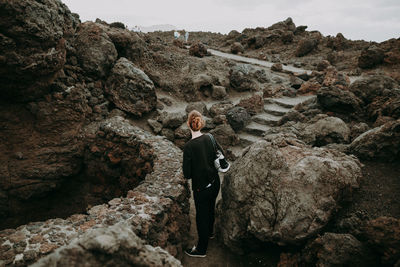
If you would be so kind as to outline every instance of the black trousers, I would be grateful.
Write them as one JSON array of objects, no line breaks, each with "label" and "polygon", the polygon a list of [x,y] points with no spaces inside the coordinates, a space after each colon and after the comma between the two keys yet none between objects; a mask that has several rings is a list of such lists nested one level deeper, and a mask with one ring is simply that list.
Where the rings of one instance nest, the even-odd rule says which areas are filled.
[{"label": "black trousers", "polygon": [[211,187],[205,189],[199,192],[194,191],[194,199],[196,211],[196,222],[198,237],[198,243],[196,247],[198,252],[202,253],[206,253],[208,244],[208,239],[213,233],[214,229],[215,211],[215,207],[216,199],[218,195],[220,187],[220,183],[219,179],[215,179],[215,180]]}]

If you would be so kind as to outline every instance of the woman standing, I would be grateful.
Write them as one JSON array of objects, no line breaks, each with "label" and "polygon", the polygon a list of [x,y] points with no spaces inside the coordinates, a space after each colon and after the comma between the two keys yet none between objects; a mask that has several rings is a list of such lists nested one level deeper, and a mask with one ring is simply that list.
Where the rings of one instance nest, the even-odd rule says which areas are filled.
[{"label": "woman standing", "polygon": [[[192,138],[184,145],[183,164],[183,171],[185,179],[192,179],[192,187],[196,211],[196,223],[198,235],[198,244],[192,248],[185,251],[186,254],[193,257],[205,257],[208,244],[208,239],[213,237],[215,210],[215,203],[220,187],[220,181],[218,172],[214,166],[215,150],[212,142],[210,136],[202,134],[200,130],[205,126],[205,122],[198,111],[194,110],[189,113],[187,123],[191,131]],[[221,147],[217,144],[218,148],[222,151]]]}]

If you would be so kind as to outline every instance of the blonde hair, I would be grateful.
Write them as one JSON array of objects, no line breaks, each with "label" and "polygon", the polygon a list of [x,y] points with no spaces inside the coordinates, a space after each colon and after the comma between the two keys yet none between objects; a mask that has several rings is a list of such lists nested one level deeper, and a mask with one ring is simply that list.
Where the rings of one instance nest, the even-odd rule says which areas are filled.
[{"label": "blonde hair", "polygon": [[202,129],[205,125],[205,122],[203,118],[202,117],[201,113],[196,110],[192,110],[189,114],[188,117],[187,124],[192,131],[198,131]]}]

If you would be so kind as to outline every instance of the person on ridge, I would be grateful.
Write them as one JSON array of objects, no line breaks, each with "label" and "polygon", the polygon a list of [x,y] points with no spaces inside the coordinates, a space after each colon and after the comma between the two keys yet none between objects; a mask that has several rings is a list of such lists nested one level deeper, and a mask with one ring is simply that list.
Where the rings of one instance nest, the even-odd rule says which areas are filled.
[{"label": "person on ridge", "polygon": [[[185,251],[186,254],[193,257],[205,257],[209,238],[213,238],[214,232],[215,206],[216,199],[218,195],[220,187],[220,179],[217,170],[214,165],[214,161],[216,153],[212,142],[209,135],[201,133],[201,129],[205,126],[205,122],[200,112],[194,110],[189,113],[187,123],[190,129],[192,137],[184,146],[183,161],[183,168],[184,178],[192,180],[192,188],[196,212],[196,222],[198,237],[198,244],[192,248]],[[217,142],[218,149],[223,150]]]}]

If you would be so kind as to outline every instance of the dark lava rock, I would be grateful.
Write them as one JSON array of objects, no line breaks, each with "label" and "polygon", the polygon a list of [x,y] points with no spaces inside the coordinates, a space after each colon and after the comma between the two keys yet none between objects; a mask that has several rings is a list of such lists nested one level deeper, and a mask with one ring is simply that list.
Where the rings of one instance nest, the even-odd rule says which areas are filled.
[{"label": "dark lava rock", "polygon": [[234,42],[231,46],[230,51],[231,49],[231,53],[236,54],[242,53],[244,52],[244,48],[242,44],[238,42]]},{"label": "dark lava rock", "polygon": [[375,46],[372,46],[362,51],[360,56],[358,59],[358,66],[361,68],[365,69],[374,67],[379,64],[383,63],[385,55],[383,50]]},{"label": "dark lava rock", "polygon": [[242,129],[250,123],[251,119],[251,117],[249,113],[244,108],[240,107],[234,107],[227,112],[226,117],[229,123],[234,131],[238,131]]},{"label": "dark lava rock", "polygon": [[304,56],[308,54],[314,50],[317,46],[318,45],[318,41],[313,39],[302,39],[299,43],[295,52],[295,56],[300,57]]},{"label": "dark lava rock", "polygon": [[352,113],[360,110],[360,104],[363,102],[359,98],[355,96],[355,94],[350,91],[341,89],[336,86],[332,86],[330,87],[323,87],[317,91],[317,95],[318,103],[325,109],[329,111],[333,111],[339,113]]},{"label": "dark lava rock", "polygon": [[49,91],[49,86],[63,67],[66,60],[66,39],[71,38],[80,19],[74,16],[65,5],[59,1],[53,0],[34,1],[32,0],[22,0],[20,1],[0,1],[0,12],[1,16],[0,23],[0,87],[1,99],[10,100],[14,102],[19,102],[32,100],[42,96]]},{"label": "dark lava rock", "polygon": [[383,94],[385,90],[393,91],[394,89],[399,88],[399,86],[396,81],[391,78],[387,76],[381,75],[371,75],[373,76],[368,76],[364,78],[357,80],[351,84],[350,89],[353,93],[367,104],[371,103],[375,97],[379,96]]},{"label": "dark lava rock", "polygon": [[110,76],[107,81],[107,91],[110,95],[111,101],[119,108],[136,116],[140,117],[144,114],[152,110],[156,107],[157,101],[154,85],[153,83],[143,71],[135,67],[132,62],[131,62],[125,58],[120,58],[113,68]]},{"label": "dark lava rock", "polygon": [[189,54],[193,56],[200,57],[200,58],[206,56],[207,54],[207,49],[205,45],[201,43],[194,43],[196,44],[192,44],[189,49]]},{"label": "dark lava rock", "polygon": [[101,78],[107,76],[112,66],[117,59],[118,53],[112,41],[103,29],[102,25],[91,22],[86,22],[79,25],[74,42],[74,46],[76,49],[76,55],[83,69],[90,75]]}]

